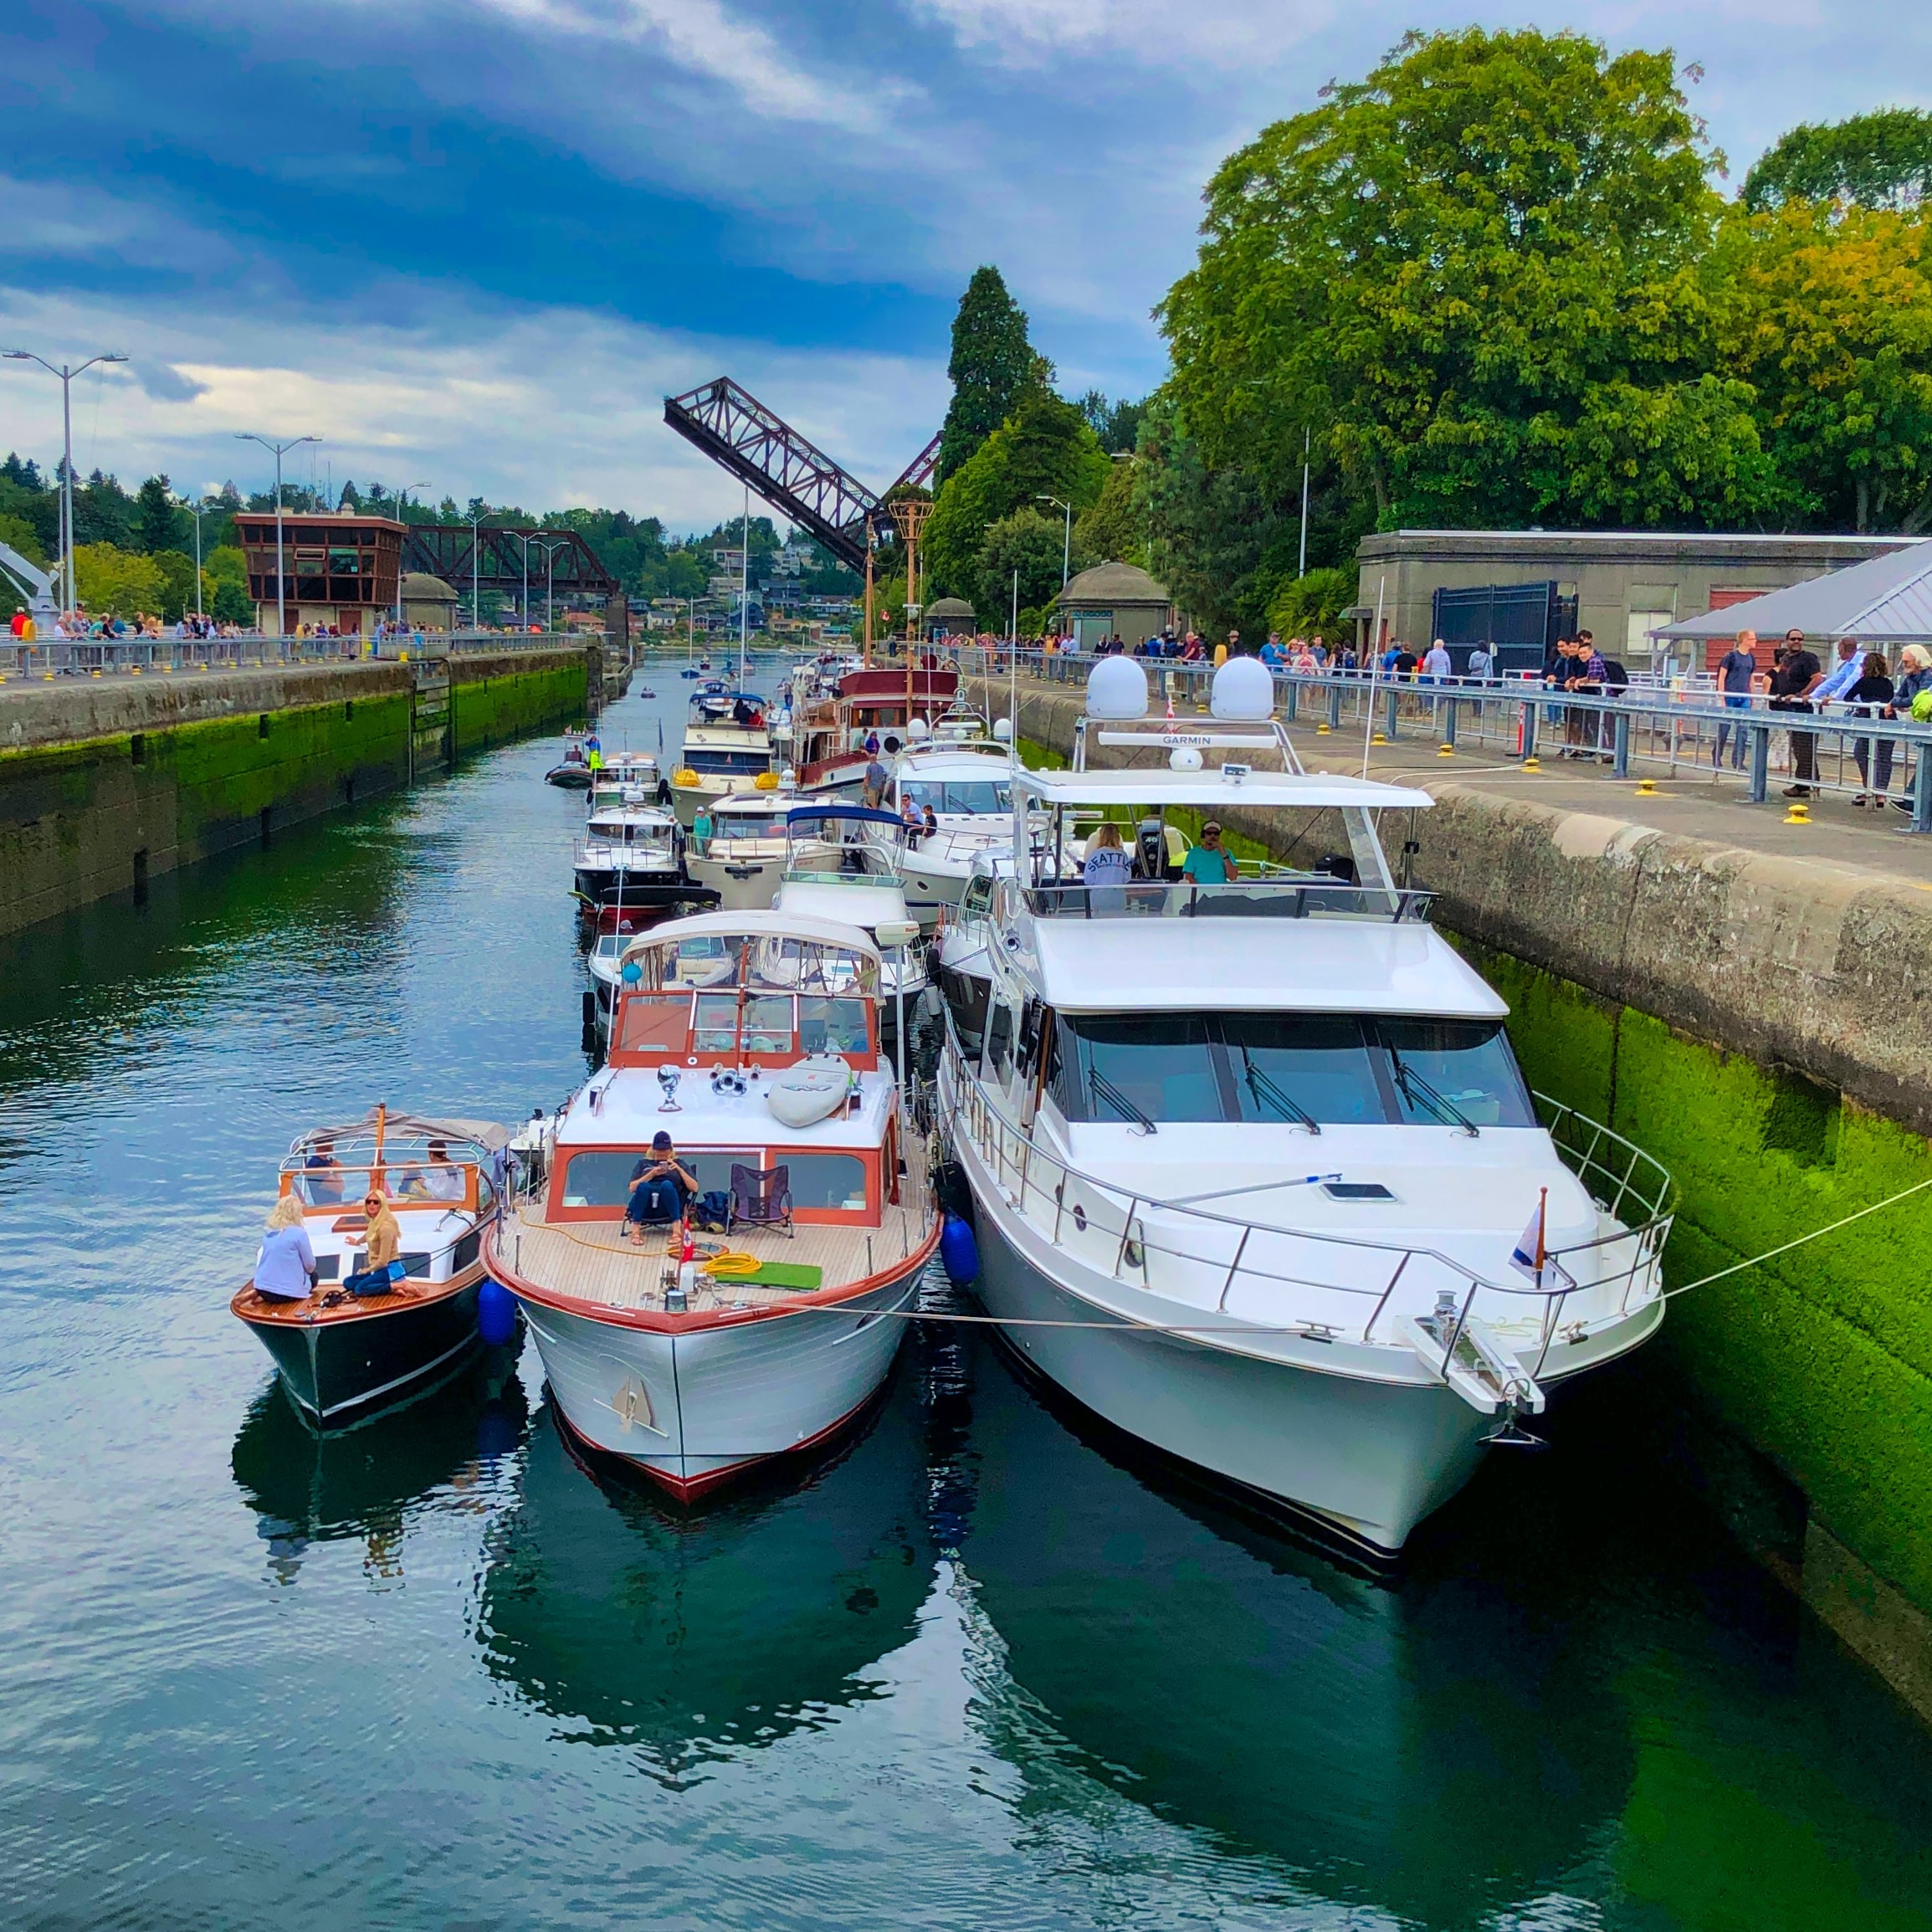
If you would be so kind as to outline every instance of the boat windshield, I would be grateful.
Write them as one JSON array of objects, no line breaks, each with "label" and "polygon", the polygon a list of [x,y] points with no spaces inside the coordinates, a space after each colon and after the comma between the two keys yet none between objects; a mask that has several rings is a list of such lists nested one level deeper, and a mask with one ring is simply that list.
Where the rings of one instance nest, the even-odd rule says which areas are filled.
[{"label": "boat windshield", "polygon": [[1050,1076],[1053,1095],[1069,1121],[1232,1122],[1311,1125],[1426,1124],[1470,1129],[1535,1126],[1534,1109],[1499,1021],[1268,1013],[1176,1013],[1127,1016],[1059,1015],[1055,1024]]},{"label": "boat windshield", "polygon": [[900,787],[901,798],[913,802],[921,812],[930,807],[938,815],[990,815],[1011,811],[1011,791],[1006,783],[988,780],[907,779]]}]

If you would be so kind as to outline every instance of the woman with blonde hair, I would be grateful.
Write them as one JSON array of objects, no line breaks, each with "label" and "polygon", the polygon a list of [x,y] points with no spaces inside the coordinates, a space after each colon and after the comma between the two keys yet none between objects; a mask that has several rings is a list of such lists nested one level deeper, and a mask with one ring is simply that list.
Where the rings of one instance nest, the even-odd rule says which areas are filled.
[{"label": "woman with blonde hair", "polygon": [[280,1197],[266,1217],[266,1232],[254,1267],[253,1284],[258,1294],[272,1299],[297,1300],[306,1299],[314,1289],[317,1263],[304,1224],[302,1205],[291,1192]]}]

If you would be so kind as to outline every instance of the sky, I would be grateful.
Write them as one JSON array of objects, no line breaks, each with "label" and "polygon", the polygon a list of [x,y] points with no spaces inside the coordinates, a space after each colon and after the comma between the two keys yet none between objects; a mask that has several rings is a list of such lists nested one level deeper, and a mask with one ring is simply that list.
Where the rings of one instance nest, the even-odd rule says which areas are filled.
[{"label": "sky", "polygon": [[[73,384],[75,464],[134,480],[160,469],[182,491],[272,482],[274,460],[238,433],[323,438],[292,454],[288,475],[553,509],[599,504],[701,530],[739,508],[740,487],[664,427],[663,396],[728,373],[868,483],[883,487],[935,430],[946,408],[948,324],[966,278],[983,261],[1000,266],[1068,393],[1145,394],[1166,369],[1151,309],[1192,258],[1202,184],[1221,158],[1270,121],[1311,106],[1325,80],[1360,75],[1409,28],[1524,25],[1583,29],[1617,48],[1671,46],[1704,72],[1690,95],[1739,182],[1751,159],[1789,126],[1894,105],[1932,105],[1932,11],[1919,0],[1638,0],[1472,13],[1432,0],[157,0],[121,5],[8,0],[0,22],[0,343],[63,361],[113,349],[132,359]],[[60,449],[59,385],[29,365],[0,363],[0,444],[49,462]]]}]

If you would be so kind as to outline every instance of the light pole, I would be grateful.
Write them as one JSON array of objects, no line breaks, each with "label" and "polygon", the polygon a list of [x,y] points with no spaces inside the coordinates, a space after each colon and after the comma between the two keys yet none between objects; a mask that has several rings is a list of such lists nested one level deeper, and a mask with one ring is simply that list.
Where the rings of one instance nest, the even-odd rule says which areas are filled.
[{"label": "light pole", "polygon": [[208,506],[205,500],[188,505],[189,512],[195,520],[195,561],[196,613],[197,617],[204,616],[202,578],[202,518],[208,513]]},{"label": "light pole", "polygon": [[480,632],[479,597],[479,541],[480,519],[471,519],[470,523],[473,538],[473,597],[472,626],[473,631]]},{"label": "light pole", "polygon": [[1063,592],[1066,587],[1070,575],[1070,547],[1071,505],[1055,496],[1043,494],[1036,495],[1036,500],[1049,502],[1063,509],[1065,515],[1063,559]]},{"label": "light pole", "polygon": [[749,489],[747,484],[745,487],[741,544],[741,652],[738,683],[742,689],[746,676],[746,663],[748,639],[749,505]]},{"label": "light pole", "polygon": [[126,362],[129,357],[119,352],[102,353],[79,365],[58,366],[23,349],[0,352],[6,359],[33,361],[61,380],[63,392],[64,442],[63,484],[61,504],[61,541],[64,601],[69,610],[78,607],[74,582],[72,441],[71,437],[70,383],[74,377],[98,364]]},{"label": "light pole", "polygon": [[400,626],[403,618],[402,582],[405,573],[403,566],[402,546],[407,538],[407,528],[403,513],[406,496],[408,490],[414,489],[426,489],[432,486],[428,479],[420,479],[398,487],[396,493],[397,506],[396,520],[404,526],[403,537],[399,539],[398,555],[398,571],[395,621]]},{"label": "light pole", "polygon": [[554,556],[558,551],[570,546],[568,538],[549,542],[539,542],[537,547],[545,553],[546,566],[546,634],[554,633]]},{"label": "light pole", "polygon": [[237,439],[255,441],[274,454],[276,466],[275,493],[278,638],[279,648],[286,648],[280,641],[286,637],[282,462],[285,452],[302,443],[318,443],[322,439],[317,435],[305,435],[279,443],[254,433],[235,433]]},{"label": "light pole", "polygon": [[1311,448],[1311,428],[1304,426],[1304,458],[1302,489],[1298,576],[1305,577],[1308,528],[1309,483],[1309,459]]}]

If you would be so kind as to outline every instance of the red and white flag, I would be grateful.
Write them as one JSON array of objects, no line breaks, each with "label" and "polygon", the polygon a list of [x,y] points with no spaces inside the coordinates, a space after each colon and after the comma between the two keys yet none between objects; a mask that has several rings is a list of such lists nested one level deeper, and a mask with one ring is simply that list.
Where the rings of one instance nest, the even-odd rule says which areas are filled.
[{"label": "red and white flag", "polygon": [[1548,1256],[1546,1238],[1547,1188],[1540,1190],[1538,1206],[1510,1256],[1510,1265],[1540,1288],[1542,1274]]}]

